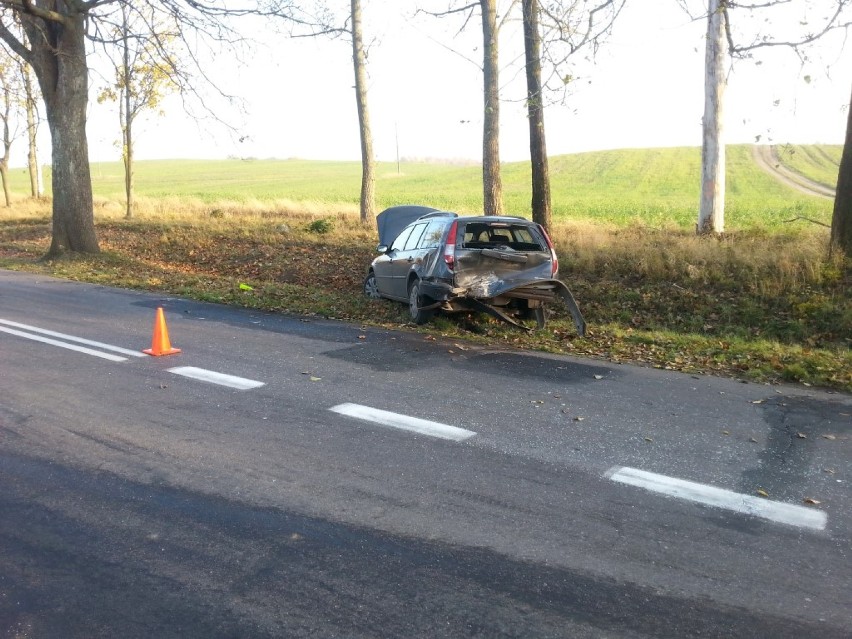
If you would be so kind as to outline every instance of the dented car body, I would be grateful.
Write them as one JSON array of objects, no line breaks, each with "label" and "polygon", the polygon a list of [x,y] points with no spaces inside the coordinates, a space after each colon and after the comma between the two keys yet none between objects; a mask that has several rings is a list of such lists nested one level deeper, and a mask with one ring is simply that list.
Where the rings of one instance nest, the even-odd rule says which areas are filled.
[{"label": "dented car body", "polygon": [[558,260],[549,237],[541,226],[523,218],[506,216],[464,216],[420,206],[397,206],[384,210],[377,218],[380,254],[370,265],[363,289],[369,297],[390,299],[407,302],[412,319],[417,324],[425,323],[435,311],[454,312],[482,312],[524,329],[523,320],[534,319],[540,329],[546,324],[545,305],[555,302],[565,303],[581,336],[585,334],[585,322],[571,292],[558,277]]}]

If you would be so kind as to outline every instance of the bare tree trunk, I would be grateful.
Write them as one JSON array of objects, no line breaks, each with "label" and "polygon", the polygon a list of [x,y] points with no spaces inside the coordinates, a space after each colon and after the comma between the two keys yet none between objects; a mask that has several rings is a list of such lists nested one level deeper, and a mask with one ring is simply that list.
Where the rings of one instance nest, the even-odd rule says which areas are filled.
[{"label": "bare tree trunk", "polygon": [[499,146],[499,83],[498,50],[496,15],[496,0],[480,0],[482,16],[483,44],[484,117],[483,130],[483,210],[486,215],[501,215],[503,211],[502,187]]},{"label": "bare tree trunk", "polygon": [[132,120],[128,120],[123,134],[124,142],[124,147],[123,158],[125,175],[126,208],[125,219],[131,219],[133,214],[133,208],[134,204],[133,197],[133,149],[132,126]]},{"label": "bare tree trunk", "polygon": [[2,179],[2,183],[5,200],[5,204],[6,208],[11,207],[11,196],[8,184],[8,166],[5,164],[0,164],[0,179]]},{"label": "bare tree trunk", "polygon": [[121,96],[123,100],[120,109],[120,114],[123,142],[123,151],[122,155],[125,173],[126,211],[125,218],[131,220],[133,213],[133,148],[132,127],[134,116],[131,103],[131,75],[133,71],[130,60],[127,7],[122,4],[122,13],[123,79]]},{"label": "bare tree trunk", "polygon": [[548,158],[546,148],[544,113],[541,82],[541,38],[539,30],[539,0],[522,0],[527,88],[527,105],[530,136],[530,152],[532,179],[532,197],[531,204],[533,220],[546,228],[550,227],[552,222],[551,199]]},{"label": "bare tree trunk", "polygon": [[3,130],[3,138],[2,140],[4,153],[0,160],[0,179],[2,182],[6,208],[11,207],[11,198],[8,180],[8,173],[11,144],[12,146],[11,132],[9,124],[12,110],[12,94],[8,84],[8,79],[4,79],[2,112]]},{"label": "bare tree trunk", "polygon": [[81,14],[65,15],[62,21],[47,24],[41,19],[22,14],[22,21],[33,50],[30,60],[40,85],[52,140],[52,171],[53,215],[52,242],[47,255],[55,255],[67,251],[94,253],[99,251],[93,216],[93,202],[86,132],[86,113],[88,105],[88,72],[85,54],[85,16]]},{"label": "bare tree trunk", "polygon": [[723,102],[725,83],[724,71],[725,53],[724,24],[724,0],[709,0],[708,9],[708,22],[705,57],[705,106],[703,123],[701,194],[697,230],[699,234],[714,232],[721,234],[724,230],[725,172],[725,145],[723,135]]},{"label": "bare tree trunk", "polygon": [[361,145],[362,173],[360,204],[360,219],[362,224],[374,224],[375,214],[375,166],[367,97],[367,86],[365,57],[363,42],[360,0],[351,0],[353,60],[354,65],[356,97]]},{"label": "bare tree trunk", "polygon": [[23,62],[20,67],[23,80],[25,95],[25,106],[27,125],[28,152],[27,157],[32,197],[39,198],[43,196],[43,186],[37,154],[37,133],[38,125],[36,99],[33,89],[30,66]]},{"label": "bare tree trunk", "polygon": [[850,99],[850,108],[848,112],[847,126],[844,146],[839,169],[831,228],[831,248],[842,251],[848,258],[852,259],[852,99]]}]

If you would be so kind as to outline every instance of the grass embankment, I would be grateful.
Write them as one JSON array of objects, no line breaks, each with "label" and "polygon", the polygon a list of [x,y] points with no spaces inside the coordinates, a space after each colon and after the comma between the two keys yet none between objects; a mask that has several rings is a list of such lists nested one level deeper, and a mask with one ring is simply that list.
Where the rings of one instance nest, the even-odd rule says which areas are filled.
[{"label": "grass embankment", "polygon": [[[458,318],[439,318],[425,329],[493,344],[584,355],[696,373],[713,373],[760,381],[795,381],[852,391],[852,307],[849,270],[826,255],[827,229],[784,221],[800,215],[828,222],[831,202],[799,195],[772,181],[751,163],[747,147],[735,147],[729,155],[729,226],[738,228],[721,239],[696,238],[693,232],[697,149],[612,152],[553,158],[556,222],[552,233],[560,256],[561,276],[574,292],[591,328],[587,339],[579,339],[567,314],[556,308],[546,331],[526,334],[480,317],[473,324]],[[379,325],[411,327],[403,304],[369,301],[361,295],[361,280],[374,253],[375,233],[357,224],[358,163],[234,162],[141,163],[137,176],[140,205],[136,220],[123,221],[119,164],[92,169],[97,199],[96,218],[103,254],[38,262],[49,244],[49,209],[22,203],[0,218],[0,267],[40,271],[74,279],[174,293],[201,299],[275,311],[317,315]],[[419,165],[404,167],[402,176],[382,169],[379,185],[381,206],[405,202],[427,203],[464,212],[477,211],[479,194],[478,168]],[[504,175],[509,202],[529,200],[528,173],[524,165],[507,165]],[[319,234],[317,220],[329,220],[332,231]],[[526,212],[527,205],[514,204],[507,209]]]}]

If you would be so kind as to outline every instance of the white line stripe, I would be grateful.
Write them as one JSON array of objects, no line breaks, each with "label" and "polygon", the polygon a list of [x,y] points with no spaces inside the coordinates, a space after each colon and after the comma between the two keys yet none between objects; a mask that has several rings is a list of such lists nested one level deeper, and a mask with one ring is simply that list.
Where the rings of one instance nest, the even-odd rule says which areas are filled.
[{"label": "white line stripe", "polygon": [[266,384],[262,382],[239,377],[199,368],[195,367],[184,366],[167,369],[171,373],[211,383],[229,387],[241,390],[246,390],[259,387]]},{"label": "white line stripe", "polygon": [[351,403],[344,403],[328,409],[336,413],[368,421],[382,425],[445,439],[457,441],[462,441],[476,435],[476,432],[439,423]]},{"label": "white line stripe", "polygon": [[98,351],[84,347],[75,345],[17,330],[0,327],[0,331],[32,340],[60,347],[117,362],[126,361],[128,358]]},{"label": "white line stripe", "polygon": [[683,499],[754,516],[781,523],[818,530],[824,530],[827,524],[827,514],[822,511],[797,505],[779,502],[666,476],[627,467],[614,467],[606,473],[614,481],[639,487],[652,491]]},{"label": "white line stripe", "polygon": [[7,320],[0,319],[0,323],[5,325],[23,329],[33,332],[60,338],[69,341],[97,347],[102,349],[120,353],[136,357],[147,357],[144,353],[128,349],[61,333],[24,324]]}]

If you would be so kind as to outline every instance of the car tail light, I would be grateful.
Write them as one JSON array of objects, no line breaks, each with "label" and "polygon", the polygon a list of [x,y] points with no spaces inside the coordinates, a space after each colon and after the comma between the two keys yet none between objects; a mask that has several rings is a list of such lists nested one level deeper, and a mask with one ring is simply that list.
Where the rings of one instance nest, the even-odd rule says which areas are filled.
[{"label": "car tail light", "polygon": [[558,272],[559,265],[557,256],[552,242],[546,230],[542,225],[538,225],[545,239],[551,254],[552,263],[551,270],[551,277],[555,278]]},{"label": "car tail light", "polygon": [[454,270],[455,260],[455,247],[457,235],[457,221],[453,221],[449,230],[445,244],[443,257],[446,264],[450,270]]}]

